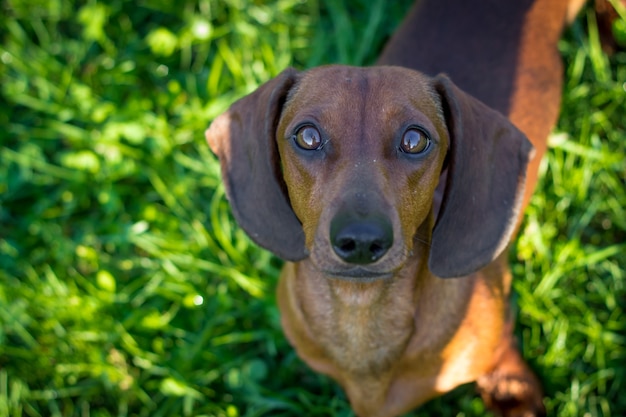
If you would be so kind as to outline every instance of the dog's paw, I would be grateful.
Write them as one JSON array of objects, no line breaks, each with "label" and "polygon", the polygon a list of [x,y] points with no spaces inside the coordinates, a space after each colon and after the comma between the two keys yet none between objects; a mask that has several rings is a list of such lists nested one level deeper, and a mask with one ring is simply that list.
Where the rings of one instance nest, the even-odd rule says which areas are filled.
[{"label": "dog's paw", "polygon": [[477,382],[477,386],[483,400],[487,407],[504,417],[545,417],[546,413],[542,399],[543,395],[539,384],[536,378],[528,370],[528,374],[514,375],[508,375],[495,372],[480,378]]}]

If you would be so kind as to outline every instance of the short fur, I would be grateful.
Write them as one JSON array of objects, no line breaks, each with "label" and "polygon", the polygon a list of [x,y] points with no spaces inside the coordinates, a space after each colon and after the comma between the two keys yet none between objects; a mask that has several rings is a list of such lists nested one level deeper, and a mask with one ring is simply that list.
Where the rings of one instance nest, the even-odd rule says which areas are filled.
[{"label": "short fur", "polygon": [[[525,0],[469,2],[462,0],[424,0],[418,3],[383,52],[377,67],[365,68],[330,66],[299,72],[289,68],[238,102],[215,120],[205,136],[220,160],[226,189],[236,219],[255,241],[286,260],[277,292],[285,333],[302,358],[315,370],[330,375],[343,386],[357,415],[372,417],[397,416],[465,382],[476,381],[487,406],[506,416],[543,416],[541,387],[515,347],[508,302],[511,277],[506,260],[507,247],[536,182],[538,164],[546,145],[546,138],[557,117],[561,87],[561,66],[555,44],[573,6],[563,0]],[[416,127],[431,142],[420,156],[401,151],[403,134]],[[294,139],[308,125],[318,131],[322,146],[315,150],[303,150]]]}]

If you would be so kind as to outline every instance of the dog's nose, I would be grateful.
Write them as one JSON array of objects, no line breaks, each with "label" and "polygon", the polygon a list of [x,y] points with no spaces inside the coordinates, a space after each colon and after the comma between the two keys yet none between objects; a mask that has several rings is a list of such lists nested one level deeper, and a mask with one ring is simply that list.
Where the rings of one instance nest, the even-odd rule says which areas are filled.
[{"label": "dog's nose", "polygon": [[393,230],[390,221],[385,218],[369,218],[361,219],[338,216],[331,222],[330,233],[331,242],[334,252],[343,260],[352,264],[368,264],[373,263],[382,258],[392,245],[393,241]]}]

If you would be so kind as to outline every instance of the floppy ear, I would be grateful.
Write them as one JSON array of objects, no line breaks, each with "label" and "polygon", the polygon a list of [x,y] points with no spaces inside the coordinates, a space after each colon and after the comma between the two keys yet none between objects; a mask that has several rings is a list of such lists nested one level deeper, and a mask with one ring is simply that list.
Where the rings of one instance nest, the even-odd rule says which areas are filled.
[{"label": "floppy ear", "polygon": [[224,113],[215,119],[205,134],[210,147],[219,158],[227,195],[235,218],[239,224],[256,243],[286,260],[295,261],[305,258],[308,254],[305,248],[304,233],[300,223],[290,205],[282,177],[279,157],[275,140],[276,128],[287,94],[295,82],[298,74],[296,70],[289,68],[260,87],[253,93],[237,101]]},{"label": "floppy ear", "polygon": [[440,211],[433,232],[429,264],[431,271],[439,277],[456,277],[470,274],[489,263],[505,249],[516,225],[524,190],[526,169],[533,149],[526,137],[501,114],[460,90],[446,77],[441,75],[435,78],[435,86],[441,97],[450,139],[447,182]]}]

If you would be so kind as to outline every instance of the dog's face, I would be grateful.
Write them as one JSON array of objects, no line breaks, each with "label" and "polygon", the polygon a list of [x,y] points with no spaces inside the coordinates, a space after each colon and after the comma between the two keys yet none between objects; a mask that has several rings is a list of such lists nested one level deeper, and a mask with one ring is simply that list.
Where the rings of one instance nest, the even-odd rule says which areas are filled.
[{"label": "dog's face", "polygon": [[[304,230],[306,246],[314,266],[328,276],[355,279],[360,281],[390,276],[403,266],[412,249],[413,241],[421,225],[428,219],[433,207],[433,198],[448,148],[448,135],[440,99],[430,79],[414,71],[398,68],[361,68],[333,66],[315,69],[305,73],[288,95],[276,131],[276,139],[285,180],[291,205]],[[417,239],[430,241],[431,224],[421,229]]]},{"label": "dog's face", "polygon": [[[526,167],[532,148],[526,138],[503,116],[461,91],[444,76],[432,78],[412,70],[395,67],[357,68],[331,65],[302,73],[288,69],[233,105],[213,122],[205,134],[210,146],[219,157],[227,193],[236,219],[256,242],[287,260],[298,261],[309,257],[315,267],[328,276],[362,281],[388,277],[404,266],[417,239],[427,243],[428,268],[439,277],[456,277],[469,274],[489,263],[505,248],[514,228],[523,191]],[[446,160],[446,179],[441,186],[441,209],[434,199]]]}]

